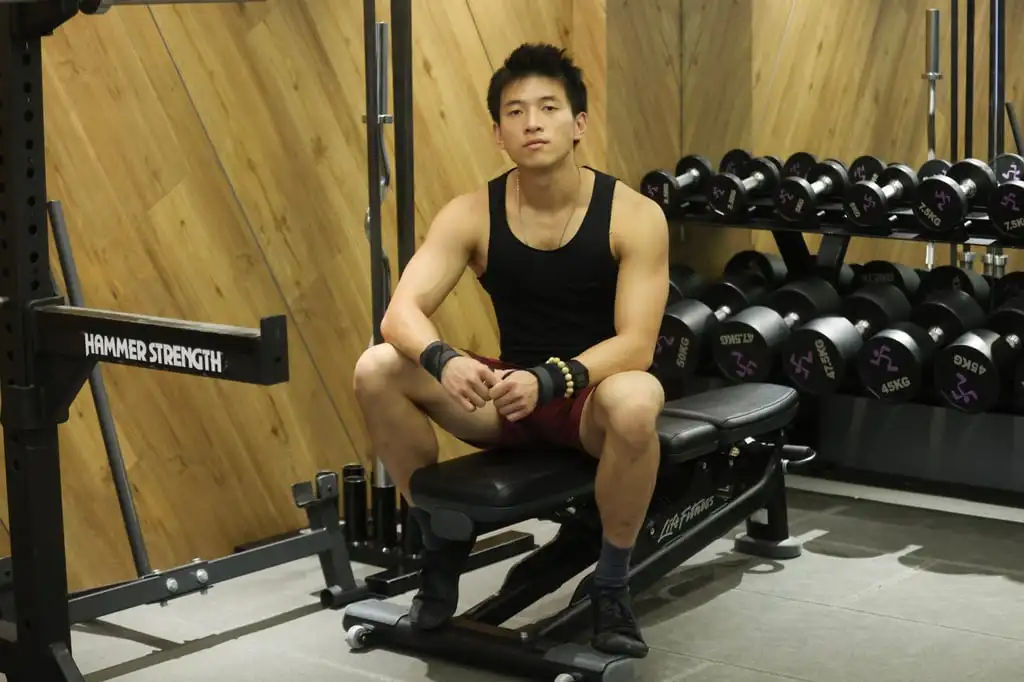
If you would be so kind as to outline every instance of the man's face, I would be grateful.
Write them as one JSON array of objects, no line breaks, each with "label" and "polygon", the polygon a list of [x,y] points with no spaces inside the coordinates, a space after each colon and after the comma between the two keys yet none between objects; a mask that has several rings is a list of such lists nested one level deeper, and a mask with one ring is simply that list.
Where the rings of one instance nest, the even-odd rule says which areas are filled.
[{"label": "man's face", "polygon": [[499,124],[494,127],[498,144],[518,166],[537,169],[554,166],[572,152],[574,142],[582,137],[586,124],[586,113],[581,113],[574,117],[563,85],[556,79],[537,76],[530,76],[508,85],[503,92],[499,120]]}]

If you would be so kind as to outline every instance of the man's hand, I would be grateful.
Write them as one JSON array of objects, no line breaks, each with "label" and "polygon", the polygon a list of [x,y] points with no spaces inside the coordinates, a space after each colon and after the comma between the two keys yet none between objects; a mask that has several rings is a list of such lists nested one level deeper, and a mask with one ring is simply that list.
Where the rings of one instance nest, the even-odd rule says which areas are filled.
[{"label": "man's hand", "polygon": [[490,397],[499,413],[511,422],[517,421],[531,414],[538,403],[538,382],[536,377],[528,371],[508,371],[500,375],[500,381],[490,389]]},{"label": "man's hand", "polygon": [[474,358],[460,355],[447,362],[441,374],[441,384],[455,400],[468,412],[472,412],[485,405],[490,398],[490,390],[498,383],[498,378],[489,367]]}]

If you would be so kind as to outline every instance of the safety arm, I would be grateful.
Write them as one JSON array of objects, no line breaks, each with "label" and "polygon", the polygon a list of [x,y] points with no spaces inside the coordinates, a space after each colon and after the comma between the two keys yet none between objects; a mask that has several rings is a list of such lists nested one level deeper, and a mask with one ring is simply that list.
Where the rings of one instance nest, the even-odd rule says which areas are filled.
[{"label": "safety arm", "polygon": [[469,263],[473,247],[471,196],[461,196],[451,201],[436,216],[421,247],[417,250],[407,265],[381,322],[381,334],[384,340],[413,362],[418,362],[423,350],[431,343],[440,339],[440,334],[430,318],[456,285]]},{"label": "safety arm", "polygon": [[643,197],[636,197],[633,202],[638,205],[630,209],[632,216],[620,231],[619,246],[619,269],[615,307],[616,335],[584,351],[576,359],[588,368],[590,385],[595,385],[611,375],[627,371],[647,371],[653,362],[654,352],[669,290],[669,250],[668,227],[663,211],[654,203]]}]

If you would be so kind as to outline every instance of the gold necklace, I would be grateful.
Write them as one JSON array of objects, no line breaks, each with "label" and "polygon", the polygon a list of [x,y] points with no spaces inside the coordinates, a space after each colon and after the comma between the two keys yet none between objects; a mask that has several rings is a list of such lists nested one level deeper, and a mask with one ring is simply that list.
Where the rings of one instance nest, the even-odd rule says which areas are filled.
[{"label": "gold necklace", "polygon": [[[519,179],[519,175],[517,172],[516,177],[517,220],[521,230],[523,226],[521,208],[521,203]],[[563,240],[576,210],[575,201],[573,207],[570,212],[562,231],[555,249],[560,248]],[[579,191],[582,181],[581,175],[579,167],[577,167],[578,179],[577,190],[573,198],[578,197]],[[534,248],[527,239],[524,230],[523,240],[529,248]]]}]

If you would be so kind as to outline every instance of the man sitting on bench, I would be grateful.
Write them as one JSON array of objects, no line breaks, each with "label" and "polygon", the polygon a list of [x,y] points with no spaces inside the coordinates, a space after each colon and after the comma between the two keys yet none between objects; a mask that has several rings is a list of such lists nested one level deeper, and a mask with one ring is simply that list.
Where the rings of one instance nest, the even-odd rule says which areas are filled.
[{"label": "man sitting on bench", "polygon": [[[457,438],[479,447],[517,447],[531,443],[548,443],[582,450],[599,459],[595,485],[604,537],[592,593],[595,650],[641,658],[649,652],[632,614],[628,584],[630,555],[647,512],[658,473],[660,454],[656,423],[665,401],[662,386],[649,372],[669,288],[668,227],[659,206],[602,171],[578,165],[574,150],[587,128],[587,92],[582,72],[558,47],[526,44],[516,49],[492,76],[487,99],[497,142],[516,167],[446,205],[435,218],[424,242],[407,266],[380,326],[386,343],[368,349],[356,364],[354,385],[375,455],[382,460],[423,531],[425,551],[421,585],[409,617],[418,630],[438,629],[449,621],[457,608],[459,579],[474,543],[443,540],[432,532],[428,514],[416,507],[409,488],[412,472],[436,462],[438,448],[428,417]],[[492,298],[500,336],[500,360],[455,350],[442,341],[429,319],[469,267]]]}]

